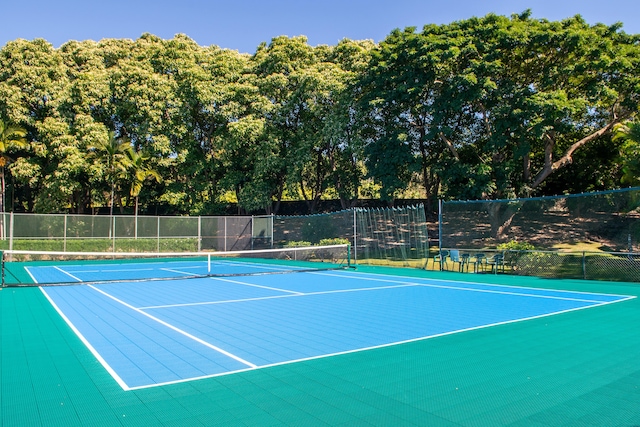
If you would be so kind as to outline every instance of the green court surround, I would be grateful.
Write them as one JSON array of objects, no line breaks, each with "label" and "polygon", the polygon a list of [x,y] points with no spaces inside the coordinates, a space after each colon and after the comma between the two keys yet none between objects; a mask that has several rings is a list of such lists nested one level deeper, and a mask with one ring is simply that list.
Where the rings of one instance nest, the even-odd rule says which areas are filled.
[{"label": "green court surround", "polygon": [[[1,328],[0,357],[0,426],[245,426],[295,425],[300,426],[497,426],[640,426],[640,298],[614,304],[440,337],[418,342],[161,387],[132,391],[123,391],[46,300],[38,288],[3,288],[0,292]],[[376,267],[358,267],[362,271],[431,277],[640,296],[639,284],[556,280],[486,274],[474,275]]]}]

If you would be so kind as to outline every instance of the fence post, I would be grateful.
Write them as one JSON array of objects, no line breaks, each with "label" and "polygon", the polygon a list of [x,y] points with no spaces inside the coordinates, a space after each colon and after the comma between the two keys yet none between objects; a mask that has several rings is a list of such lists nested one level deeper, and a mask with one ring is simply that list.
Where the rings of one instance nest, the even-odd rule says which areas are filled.
[{"label": "fence post", "polygon": [[583,279],[585,280],[587,279],[586,270],[586,255],[584,250],[582,253],[582,263],[583,275]]},{"label": "fence post", "polygon": [[13,250],[14,227],[14,214],[12,211],[10,214],[9,233],[9,250]]},{"label": "fence post", "polygon": [[201,230],[202,225],[201,216],[198,216],[198,251],[199,253],[202,249],[202,243],[201,245],[202,237],[202,228]]},{"label": "fence post", "polygon": [[438,203],[438,251],[440,258],[440,270],[442,270],[442,263],[443,265],[442,256],[442,220],[443,200],[439,198]]},{"label": "fence post", "polygon": [[357,264],[357,211],[354,207],[353,209],[353,250],[354,264]]},{"label": "fence post", "polygon": [[63,251],[66,252],[67,248],[67,227],[68,215],[66,214],[64,214],[64,219],[63,242]]}]

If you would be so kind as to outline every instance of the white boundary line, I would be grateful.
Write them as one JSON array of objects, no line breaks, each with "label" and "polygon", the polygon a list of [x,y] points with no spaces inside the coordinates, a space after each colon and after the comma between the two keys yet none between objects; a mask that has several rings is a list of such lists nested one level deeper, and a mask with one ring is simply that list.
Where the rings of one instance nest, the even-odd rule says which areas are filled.
[{"label": "white boundary line", "polygon": [[[471,281],[446,279],[442,279],[422,277],[417,277],[397,275],[390,275],[378,273],[371,273],[355,271],[345,271],[346,275],[337,275],[340,277],[347,277],[350,275],[365,275],[380,277],[393,277],[411,280],[418,280],[439,282],[452,283],[459,283],[508,288],[515,288],[554,292],[563,292],[588,295],[601,295],[623,297],[628,297],[628,295],[618,294],[614,294],[594,292],[578,291],[562,289],[554,289],[542,287],[536,287],[487,283]],[[330,274],[332,273],[314,272],[310,272],[310,274],[318,274],[323,275]],[[588,283],[588,280],[583,282]]]},{"label": "white boundary line", "polygon": [[93,285],[86,285],[90,288],[125,306],[126,307],[135,311],[169,328],[207,347],[216,351],[249,367],[254,368],[258,366],[218,347],[182,330],[175,326],[137,308],[99,289]]},{"label": "white boundary line", "polygon": [[212,277],[211,279],[227,282],[235,284],[239,284],[245,286],[260,288],[277,291],[294,295],[304,295],[304,293],[279,288],[271,287],[260,285],[234,280],[216,277]]},{"label": "white boundary line", "polygon": [[[173,304],[167,305],[147,306],[137,307],[142,310],[149,309],[156,309],[180,307],[210,305],[245,302],[295,297],[342,293],[357,292],[383,290],[381,289],[393,289],[407,287],[420,287],[423,285],[411,283],[407,283],[403,285],[384,286],[369,288],[339,289],[328,291],[322,291],[303,293],[293,293],[282,295],[278,295],[230,300],[210,301],[205,301],[190,303]],[[266,288],[269,289],[278,289],[276,288]]]},{"label": "white boundary line", "polygon": [[[509,295],[518,296],[538,298],[574,301],[583,302],[602,303],[607,301],[592,300],[549,295],[539,294],[530,294],[518,292],[511,292],[486,289],[480,289],[447,285],[442,285],[427,283],[423,283],[407,281],[378,279],[378,278],[355,277],[351,277],[328,273],[314,273],[312,274],[361,280],[366,280],[380,282],[407,284],[417,286],[465,291]],[[521,289],[525,289],[546,291],[548,289],[526,288],[518,288]],[[607,295],[605,294],[592,294],[595,295]],[[461,284],[466,282],[457,282]],[[572,291],[564,291],[568,293]]]},{"label": "white boundary line", "polygon": [[[426,336],[372,346],[292,360],[259,366],[251,363],[192,335],[143,311],[143,309],[168,307],[164,306],[136,308],[101,290],[92,285],[87,286],[123,305],[177,332],[248,366],[247,368],[219,373],[142,386],[130,387],[125,383],[71,322],[50,297],[43,287],[39,287],[45,296],[60,315],[108,372],[125,391],[137,390],[210,378],[229,375],[237,373],[307,361],[405,344],[475,330],[552,316],[559,314],[602,306],[634,299],[636,296],[549,289],[544,288],[524,287],[486,283],[423,278],[418,278],[407,276],[352,272],[345,275],[317,272],[311,274],[348,278],[359,278],[351,275],[369,275],[385,277],[394,277],[409,280],[408,282],[371,278],[367,280],[395,283],[400,285],[369,288],[350,289],[307,293],[294,293],[286,295],[250,299],[175,305],[175,306],[213,304],[227,302],[240,302],[254,300],[313,295],[332,293],[351,292],[418,286],[493,293],[521,296],[557,299],[589,303],[589,305],[533,316],[483,325]],[[541,295],[482,290],[426,283],[415,283],[410,281],[415,279],[451,283],[464,283],[491,286],[572,293],[590,295],[612,296],[622,298],[614,301],[585,300],[576,298],[558,297]],[[236,282],[242,285],[252,285],[242,282]],[[224,281],[235,282],[226,279]]]},{"label": "white boundary line", "polygon": [[[371,291],[409,287],[417,287],[434,288],[483,293],[498,294],[512,296],[570,301],[586,303],[599,304],[607,303],[609,301],[604,301],[592,299],[573,298],[569,297],[519,292],[510,292],[498,290],[482,289],[406,281],[396,280],[388,280],[376,278],[351,277],[337,274],[313,272],[314,275],[321,275],[341,278],[391,283],[395,283],[396,285],[361,288],[339,289],[324,291],[308,292],[304,293],[275,288],[215,277],[211,279],[272,290],[291,293],[286,295],[275,295],[271,296],[229,300],[211,301],[203,301],[188,303],[147,306],[137,307],[142,310],[209,305],[255,301],[297,296],[308,296],[339,293]],[[635,296],[630,297],[625,295],[603,294],[594,293],[594,295],[625,297],[632,300]],[[546,291],[548,289],[540,288],[512,287],[518,289],[526,289]],[[588,294],[581,292],[575,292],[579,294]],[[562,291],[568,293],[572,293],[572,291]]]},{"label": "white boundary line", "polygon": [[53,268],[67,275],[75,280],[79,282],[83,282],[82,281],[81,279],[62,269],[57,266],[53,266]]},{"label": "white boundary line", "polygon": [[39,288],[50,303],[62,318],[78,337],[82,342],[96,358],[105,369],[125,391],[132,390],[106,361],[75,326],[71,321],[62,311],[48,294],[43,286]]},{"label": "white boundary line", "polygon": [[34,283],[38,284],[38,282],[36,278],[34,276],[30,270],[31,267],[28,267],[26,266],[24,267],[26,271],[29,275],[30,276]]}]

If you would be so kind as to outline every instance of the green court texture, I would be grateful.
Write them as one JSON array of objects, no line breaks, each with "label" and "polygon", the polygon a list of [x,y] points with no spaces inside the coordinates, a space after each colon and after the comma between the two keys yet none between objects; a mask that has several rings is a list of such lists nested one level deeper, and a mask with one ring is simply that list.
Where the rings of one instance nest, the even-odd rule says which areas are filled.
[{"label": "green court texture", "polygon": [[[124,392],[55,311],[37,288],[3,288],[0,292],[1,326],[0,374],[0,426],[20,426],[325,426],[640,426],[640,298],[604,306],[444,336],[411,343],[166,386]],[[361,271],[435,277],[439,278],[640,296],[640,284],[539,279],[487,274],[479,275],[359,266]]]}]

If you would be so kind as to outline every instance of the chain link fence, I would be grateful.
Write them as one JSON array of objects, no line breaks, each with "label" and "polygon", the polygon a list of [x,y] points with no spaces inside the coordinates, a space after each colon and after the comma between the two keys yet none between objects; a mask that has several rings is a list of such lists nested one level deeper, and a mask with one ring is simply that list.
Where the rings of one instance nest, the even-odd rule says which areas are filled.
[{"label": "chain link fence", "polygon": [[78,252],[169,252],[230,251],[344,243],[352,244],[354,261],[404,266],[423,266],[428,256],[427,224],[423,205],[383,209],[353,209],[327,214],[300,216],[140,216],[119,215],[33,214],[12,213],[0,214],[0,249]]},{"label": "chain link fence", "polygon": [[263,247],[272,245],[272,217],[240,216],[236,217],[220,216],[201,216],[197,217],[179,216],[129,216],[125,215],[109,216],[61,214],[29,214],[8,213],[0,215],[2,237],[0,243],[1,249],[30,250],[136,252],[165,252],[210,250],[225,251],[254,249],[254,244]]}]

